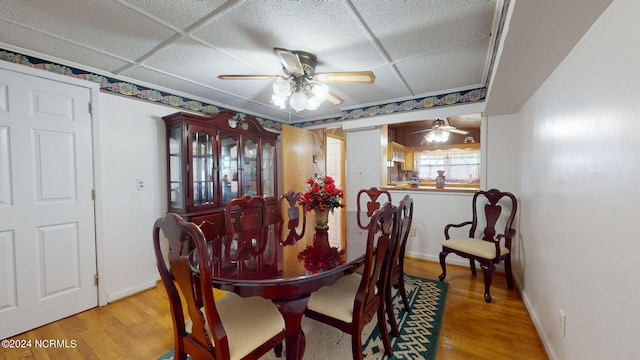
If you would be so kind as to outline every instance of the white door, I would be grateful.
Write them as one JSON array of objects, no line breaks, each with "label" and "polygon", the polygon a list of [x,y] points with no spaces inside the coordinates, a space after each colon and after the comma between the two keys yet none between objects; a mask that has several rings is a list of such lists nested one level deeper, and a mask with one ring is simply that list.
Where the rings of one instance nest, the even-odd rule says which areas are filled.
[{"label": "white door", "polygon": [[96,306],[97,300],[94,207],[92,198],[93,176],[91,116],[89,112],[90,89],[0,69],[0,340]]}]

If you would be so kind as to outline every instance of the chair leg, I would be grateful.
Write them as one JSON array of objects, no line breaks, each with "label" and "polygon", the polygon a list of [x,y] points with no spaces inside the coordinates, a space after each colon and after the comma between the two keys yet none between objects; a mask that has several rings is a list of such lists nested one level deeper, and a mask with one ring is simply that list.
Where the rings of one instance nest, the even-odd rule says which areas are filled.
[{"label": "chair leg", "polygon": [[391,326],[391,330],[394,337],[399,337],[399,331],[397,323],[394,312],[392,301],[392,296],[391,294],[392,290],[391,281],[385,292],[385,297],[384,301],[388,319]]},{"label": "chair leg", "polygon": [[440,263],[442,270],[442,272],[440,276],[439,274],[439,280],[443,282],[446,277],[446,266],[445,259],[449,253],[443,250],[444,251],[441,251],[439,255]]},{"label": "chair leg", "polygon": [[352,354],[353,360],[363,360],[363,358],[361,332],[357,333],[355,333],[351,334],[352,342]]},{"label": "chair leg", "polygon": [[179,360],[187,360],[187,355],[181,342],[180,343],[176,343],[176,346],[174,346],[174,359]]},{"label": "chair leg", "polygon": [[510,254],[508,254],[505,258],[505,271],[507,283],[509,289],[513,289],[514,287],[513,272],[512,274],[511,261]]},{"label": "chair leg", "polygon": [[[382,337],[383,343],[385,350],[385,354],[388,356],[392,356],[393,352],[390,341],[389,334],[386,328],[386,324],[385,319],[383,304],[379,304],[382,305],[377,309],[378,321],[378,325],[381,337]],[[361,338],[361,332],[359,336]]]},{"label": "chair leg", "polygon": [[469,260],[470,264],[470,268],[473,276],[477,275],[476,267],[474,258],[473,260],[471,257]]},{"label": "chair leg", "polygon": [[283,349],[283,343],[281,342],[275,346],[274,351],[276,357],[278,358],[282,357]]},{"label": "chair leg", "polygon": [[402,270],[400,277],[398,281],[398,291],[400,292],[403,302],[405,309],[405,311],[409,312],[412,310],[411,309],[406,292],[404,281],[404,275],[403,277],[404,272]]},{"label": "chair leg", "polygon": [[485,291],[484,296],[485,302],[490,303],[492,299],[490,293],[490,288],[492,281],[493,275],[495,270],[495,266],[491,263],[487,264],[485,263],[481,263],[481,267],[483,271],[484,275]]}]

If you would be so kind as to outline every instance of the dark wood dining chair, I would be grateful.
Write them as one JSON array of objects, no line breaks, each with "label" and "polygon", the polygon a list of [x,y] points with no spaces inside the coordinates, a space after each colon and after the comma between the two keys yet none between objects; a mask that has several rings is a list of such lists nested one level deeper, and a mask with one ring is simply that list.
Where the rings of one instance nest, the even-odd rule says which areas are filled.
[{"label": "dark wood dining chair", "polygon": [[342,278],[333,285],[321,288],[310,296],[305,314],[310,318],[337,328],[351,335],[353,359],[363,359],[362,348],[362,330],[373,318],[377,313],[377,323],[383,342],[385,353],[389,356],[393,355],[385,319],[384,300],[390,256],[389,250],[393,248],[393,244],[397,223],[397,216],[396,207],[387,201],[380,209],[373,212],[368,230],[365,260],[363,274],[353,273]]},{"label": "dark wood dining chair", "polygon": [[[446,266],[445,259],[450,252],[469,259],[472,274],[476,275],[475,261],[479,262],[483,271],[485,288],[484,297],[486,302],[491,302],[490,288],[495,270],[495,265],[504,260],[505,272],[508,288],[512,289],[514,285],[511,264],[511,255],[512,241],[516,231],[512,227],[517,211],[517,201],[514,195],[508,192],[502,192],[496,189],[491,189],[487,191],[478,191],[474,194],[472,202],[472,220],[456,224],[446,224],[444,231],[446,240],[442,244],[442,250],[439,255],[442,273],[439,277],[440,281],[444,281],[446,274]],[[470,225],[468,237],[461,237],[451,238],[449,233],[452,228],[461,228]],[[504,220],[504,232],[496,235],[496,225]],[[484,226],[483,230],[478,228]]]},{"label": "dark wood dining chair", "polygon": [[386,202],[391,202],[391,195],[388,191],[380,189],[376,187],[370,187],[372,188],[359,190],[357,197],[357,206],[358,216],[357,221],[359,226],[364,229],[368,227],[368,223],[374,211],[378,209]]},{"label": "dark wood dining chair", "polygon": [[410,312],[411,308],[408,299],[405,287],[404,278],[404,259],[407,242],[412,223],[413,211],[413,200],[410,195],[405,195],[401,200],[397,208],[398,215],[398,222],[396,240],[392,252],[392,256],[389,268],[388,284],[386,289],[385,300],[386,308],[393,335],[397,337],[400,335],[396,319],[395,320],[394,310],[392,302],[392,289],[397,288],[402,300],[405,311]]},{"label": "dark wood dining chair", "polygon": [[[293,245],[299,240],[303,238],[306,230],[306,211],[303,205],[300,205],[297,200],[300,194],[292,190],[281,195],[279,199],[279,204],[278,208],[281,212],[280,220],[277,225],[277,231],[278,237],[282,245]],[[298,230],[301,221],[303,226]]]},{"label": "dark wood dining chair", "polygon": [[[158,270],[169,299],[174,331],[174,343],[175,359],[186,360],[188,353],[193,360],[208,359],[257,359],[275,347],[276,357],[282,356],[282,342],[285,338],[284,321],[276,306],[271,301],[258,297],[243,298],[233,293],[229,292],[216,299],[211,283],[210,249],[200,228],[193,223],[184,221],[178,214],[170,213],[155,222],[153,229],[153,244]],[[190,320],[185,320],[184,304]],[[163,242],[165,237],[168,241],[168,246]]]},{"label": "dark wood dining chair", "polygon": [[227,203],[225,209],[225,216],[226,236],[224,246],[224,254],[225,260],[236,264],[239,277],[243,277],[246,267],[256,271],[261,271],[263,264],[263,255],[268,242],[269,228],[269,214],[266,199],[261,196],[253,196],[247,194],[240,198],[234,198]]}]

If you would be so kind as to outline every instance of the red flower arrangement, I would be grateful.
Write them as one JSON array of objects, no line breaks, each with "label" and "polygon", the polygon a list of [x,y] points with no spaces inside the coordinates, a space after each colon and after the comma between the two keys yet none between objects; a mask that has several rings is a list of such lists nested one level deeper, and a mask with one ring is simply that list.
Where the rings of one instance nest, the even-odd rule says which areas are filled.
[{"label": "red flower arrangement", "polygon": [[324,210],[329,209],[333,213],[334,209],[342,207],[341,200],[345,196],[342,190],[336,187],[334,179],[326,175],[321,177],[309,178],[306,183],[307,187],[307,192],[299,195],[298,200],[298,204],[305,206],[306,211],[310,211],[314,209]]},{"label": "red flower arrangement", "polygon": [[297,257],[299,261],[303,261],[305,269],[314,274],[323,271],[332,269],[340,265],[344,264],[344,251],[339,250],[338,247],[331,247],[327,249],[321,249],[311,246],[307,246],[307,248],[299,253]]}]

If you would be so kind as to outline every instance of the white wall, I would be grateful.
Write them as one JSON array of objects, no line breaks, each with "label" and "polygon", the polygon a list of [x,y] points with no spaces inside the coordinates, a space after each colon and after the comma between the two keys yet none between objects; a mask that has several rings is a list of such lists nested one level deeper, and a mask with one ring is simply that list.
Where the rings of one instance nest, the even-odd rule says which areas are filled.
[{"label": "white wall", "polygon": [[487,170],[483,187],[487,189],[494,188],[514,193],[517,197],[519,192],[520,170],[520,163],[519,152],[520,148],[519,139],[519,125],[518,117],[514,115],[488,117],[485,122],[482,136],[483,140],[482,144],[484,157],[482,161]]},{"label": "white wall", "polygon": [[[101,277],[101,291],[106,291],[109,302],[155,285],[158,276],[152,244],[152,229],[154,221],[165,214],[167,209],[166,180],[165,128],[162,116],[177,112],[177,109],[104,93],[100,93],[100,157],[99,162],[101,174],[97,196],[102,212],[97,221],[98,228],[103,230],[98,235],[103,245],[104,252]],[[135,182],[139,179],[144,181],[145,189],[141,191],[137,189]]]},{"label": "white wall", "polygon": [[368,188],[380,185],[381,173],[382,173],[381,164],[382,155],[381,150],[381,143],[382,133],[380,129],[370,129],[368,130],[348,131],[346,137],[346,184],[345,189],[346,197],[345,201],[347,210],[356,210],[357,204],[356,200],[358,191],[364,188]]},{"label": "white wall", "polygon": [[[640,131],[639,106],[640,100],[640,50],[637,39],[639,33],[640,3],[636,0],[615,0],[543,85],[521,110],[521,225],[523,259],[519,265],[524,299],[552,359],[640,359],[640,348],[637,343],[640,332],[640,294],[637,257],[640,252],[640,228],[637,224],[640,205],[638,198],[638,180],[640,176],[637,136]],[[566,338],[561,334],[558,309],[566,310]]]}]

